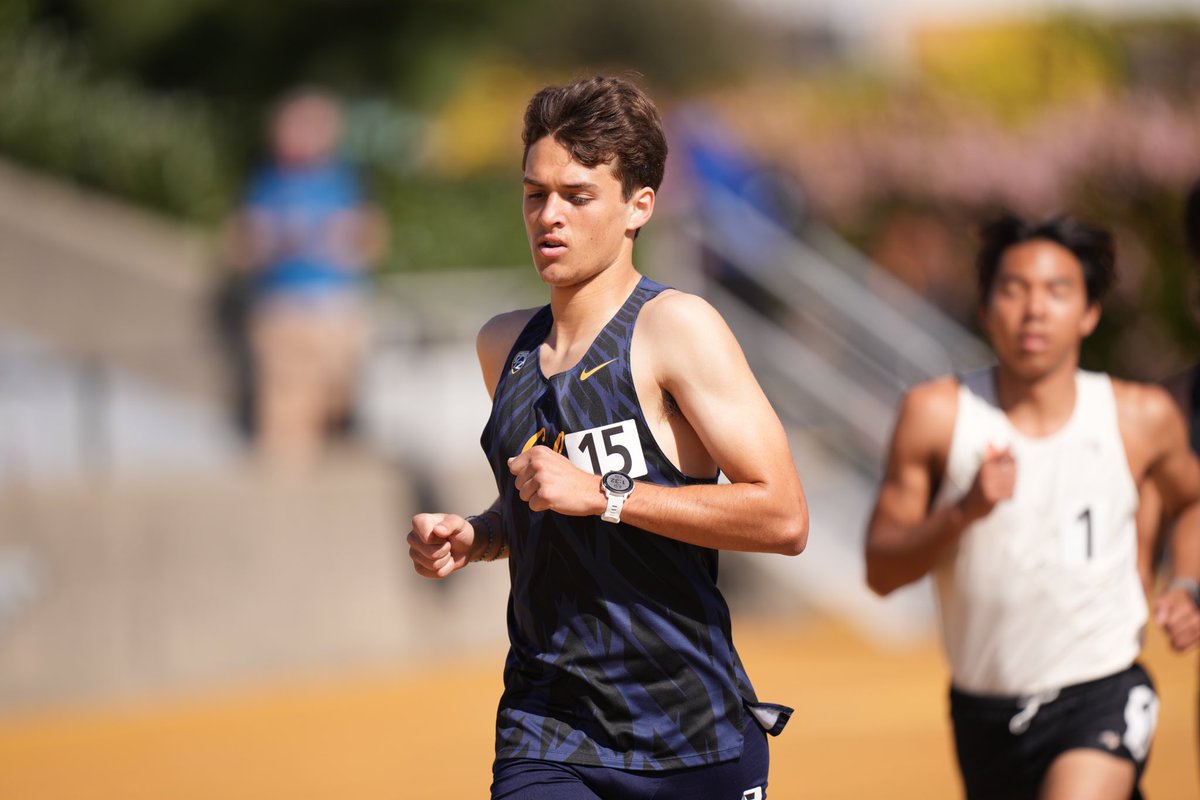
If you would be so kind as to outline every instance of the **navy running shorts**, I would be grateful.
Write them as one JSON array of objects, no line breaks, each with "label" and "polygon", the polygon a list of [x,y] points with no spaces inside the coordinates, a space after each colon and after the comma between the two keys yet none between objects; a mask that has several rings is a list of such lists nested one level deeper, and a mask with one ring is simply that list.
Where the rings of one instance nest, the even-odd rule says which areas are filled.
[{"label": "navy running shorts", "polygon": [[743,751],[739,759],[708,766],[658,771],[633,771],[524,758],[498,760],[493,767],[492,800],[651,800],[694,800],[701,798],[716,800],[766,800],[769,755],[766,733],[751,721],[747,721]]}]

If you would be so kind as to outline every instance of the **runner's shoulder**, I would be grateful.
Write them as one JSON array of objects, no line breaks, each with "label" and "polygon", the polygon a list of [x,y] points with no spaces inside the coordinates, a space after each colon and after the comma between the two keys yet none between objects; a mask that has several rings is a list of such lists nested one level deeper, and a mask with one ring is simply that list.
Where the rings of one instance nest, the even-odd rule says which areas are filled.
[{"label": "runner's shoulder", "polygon": [[901,404],[893,437],[893,454],[903,460],[915,460],[930,464],[942,464],[950,452],[958,411],[958,390],[960,385],[958,379],[951,375],[925,381],[911,387],[905,395]]},{"label": "runner's shoulder", "polygon": [[1168,429],[1175,423],[1181,421],[1178,407],[1168,391],[1162,385],[1111,378],[1114,399],[1124,428],[1127,424],[1138,435],[1148,435]]},{"label": "runner's shoulder", "polygon": [[906,392],[902,406],[902,418],[912,417],[923,420],[931,418],[940,418],[953,420],[957,410],[960,382],[954,374],[931,379],[914,385]]},{"label": "runner's shoulder", "polygon": [[667,289],[645,303],[639,317],[639,324],[643,324],[651,332],[664,335],[671,334],[677,337],[681,334],[703,336],[715,330],[729,330],[720,314],[709,302],[700,296],[675,289]]},{"label": "runner's shoulder", "polygon": [[523,329],[538,311],[540,307],[519,309],[498,314],[487,321],[479,331],[476,342],[477,350],[481,359],[487,356],[489,360],[505,358]]},{"label": "runner's shoulder", "polygon": [[492,318],[481,328],[476,341],[476,349],[485,384],[490,395],[494,395],[506,359],[522,330],[539,310],[538,308],[529,308],[502,313]]}]

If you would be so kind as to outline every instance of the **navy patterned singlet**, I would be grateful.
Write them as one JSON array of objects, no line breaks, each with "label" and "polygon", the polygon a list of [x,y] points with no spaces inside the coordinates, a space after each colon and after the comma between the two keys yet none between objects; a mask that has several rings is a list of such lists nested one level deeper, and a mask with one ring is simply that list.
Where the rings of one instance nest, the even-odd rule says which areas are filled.
[{"label": "navy patterned singlet", "polygon": [[531,510],[518,494],[506,460],[535,445],[550,446],[595,475],[618,468],[640,481],[670,486],[716,482],[684,476],[659,449],[639,407],[630,368],[630,342],[640,308],[666,288],[644,277],[575,368],[547,378],[541,373],[539,349],[554,323],[549,305],[537,311],[517,339],[496,387],[492,412],[481,439],[497,480],[510,554],[511,589],[507,614],[510,643],[497,722],[496,758],[530,758],[635,770],[656,770],[712,765],[741,755],[743,725],[751,716],[778,734],[791,709],[759,703],[732,644],[729,611],[717,585],[718,552],[654,534],[630,525]]}]

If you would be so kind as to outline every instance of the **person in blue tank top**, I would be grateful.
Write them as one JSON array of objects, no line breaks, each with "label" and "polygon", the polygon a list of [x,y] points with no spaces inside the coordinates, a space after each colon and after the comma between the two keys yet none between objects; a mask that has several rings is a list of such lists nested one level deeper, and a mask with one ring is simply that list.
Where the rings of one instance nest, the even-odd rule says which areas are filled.
[{"label": "person in blue tank top", "polygon": [[665,287],[639,274],[633,263],[634,240],[653,213],[668,151],[659,113],[640,89],[622,79],[599,77],[537,92],[525,110],[523,216],[535,268],[549,288],[549,305],[497,315],[481,329],[477,346],[483,377],[494,404],[480,441],[496,478],[498,499],[480,515],[416,514],[408,540],[415,570],[423,576],[442,579],[474,562],[507,558],[511,584],[507,615],[510,646],[497,718],[492,798],[766,798],[768,755],[765,736],[780,733],[792,709],[759,701],[732,642],[729,610],[716,584],[719,549],[799,554],[808,540],[807,505],[783,429],[722,317],[700,298]]},{"label": "person in blue tank top", "polygon": [[259,449],[273,462],[303,466],[317,457],[327,429],[349,414],[357,371],[366,345],[368,271],[381,254],[387,230],[381,214],[364,198],[357,172],[338,155],[343,111],[334,97],[313,89],[301,89],[284,99],[275,111],[270,128],[271,160],[253,176],[231,228],[230,247],[234,261],[246,276],[251,294],[249,332],[254,354],[254,425]]}]

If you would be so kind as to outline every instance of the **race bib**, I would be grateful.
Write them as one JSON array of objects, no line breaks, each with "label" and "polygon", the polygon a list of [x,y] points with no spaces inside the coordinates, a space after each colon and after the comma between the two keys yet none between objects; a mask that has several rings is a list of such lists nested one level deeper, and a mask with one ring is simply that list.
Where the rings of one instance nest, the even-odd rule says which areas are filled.
[{"label": "race bib", "polygon": [[621,422],[567,434],[564,441],[566,455],[571,462],[583,470],[599,475],[612,471],[623,472],[634,478],[645,476],[648,472],[635,420],[626,420]]}]

